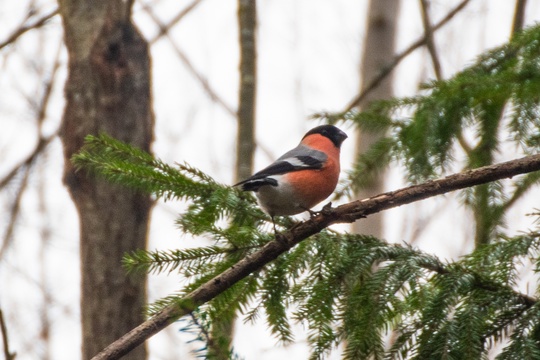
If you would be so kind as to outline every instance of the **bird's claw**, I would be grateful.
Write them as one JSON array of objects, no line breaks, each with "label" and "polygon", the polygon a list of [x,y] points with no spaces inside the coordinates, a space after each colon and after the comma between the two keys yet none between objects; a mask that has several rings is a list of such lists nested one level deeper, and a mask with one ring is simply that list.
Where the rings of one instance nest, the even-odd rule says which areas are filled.
[{"label": "bird's claw", "polygon": [[332,202],[327,203],[329,204],[324,205],[322,209],[319,211],[314,211],[310,209],[305,209],[308,213],[309,211],[310,217],[311,219],[319,215],[327,215],[332,209]]},{"label": "bird's claw", "polygon": [[332,202],[327,203],[329,204],[324,205],[321,211],[319,212],[326,215],[330,213],[332,209]]}]

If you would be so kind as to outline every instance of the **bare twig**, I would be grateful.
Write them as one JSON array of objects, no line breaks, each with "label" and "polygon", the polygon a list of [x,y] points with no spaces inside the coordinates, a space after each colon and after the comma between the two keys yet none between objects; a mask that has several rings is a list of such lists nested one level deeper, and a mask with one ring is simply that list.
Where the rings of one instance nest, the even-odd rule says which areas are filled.
[{"label": "bare twig", "polygon": [[515,12],[514,15],[512,27],[511,37],[513,37],[515,34],[523,29],[525,20],[525,13],[527,2],[527,0],[516,0]]},{"label": "bare twig", "polygon": [[0,180],[0,190],[6,186],[19,172],[22,168],[30,166],[34,161],[54,138],[58,135],[56,133],[51,136],[42,138],[41,137],[38,143],[32,152],[23,160],[10,171],[4,178]]},{"label": "bare twig", "polygon": [[[336,208],[325,207],[320,214],[277,236],[276,240],[272,241],[256,252],[244,258],[230,268],[190,293],[173,305],[169,306],[153,317],[132,330],[110,345],[92,359],[94,360],[110,360],[117,359],[126,354],[150,337],[163,329],[180,317],[189,313],[201,305],[217,296],[242,279],[261,268],[303,240],[319,232],[330,225],[337,223],[349,223],[378,212],[449,192],[515,176],[521,174],[540,170],[540,154],[480,168],[448,176],[442,179],[427,182],[342,205]],[[513,292],[524,306],[530,307],[537,303],[536,299],[524,294]],[[489,292],[493,286],[488,283],[481,286]],[[444,271],[439,268],[434,271]]]},{"label": "bare twig", "polygon": [[[439,57],[436,48],[433,34],[434,28],[431,27],[431,23],[429,11],[429,4],[428,0],[420,0],[422,14],[422,18],[424,30],[424,36],[426,44],[432,63],[435,75],[437,80],[442,80],[442,69]],[[461,147],[462,147],[466,154],[470,154],[472,150],[471,146],[467,143],[461,131],[457,136],[458,141]]]},{"label": "bare twig", "polygon": [[30,167],[31,165],[52,140],[56,138],[58,131],[55,132],[49,136],[45,137],[41,135],[42,125],[45,119],[56,77],[61,64],[60,58],[62,46],[62,44],[59,44],[53,66],[50,72],[49,79],[45,82],[45,86],[43,92],[39,105],[36,110],[36,123],[38,127],[39,137],[38,143],[33,151],[22,161],[11,170],[4,178],[0,180],[0,190],[6,186],[17,174],[22,167]]},{"label": "bare twig", "polygon": [[49,143],[56,137],[57,132],[47,137],[41,135],[42,125],[45,119],[56,77],[60,64],[61,45],[60,43],[57,51],[55,61],[51,70],[48,81],[46,81],[42,96],[39,104],[36,109],[36,122],[39,134],[39,140],[33,152],[24,160],[12,169],[0,182],[0,189],[4,188],[18,173],[23,172],[23,177],[20,185],[18,189],[10,212],[8,226],[4,235],[2,243],[0,245],[0,258],[2,258],[10,243],[12,238],[13,232],[15,228],[15,223],[20,211],[20,204],[22,197],[27,185],[31,169],[35,163],[36,159],[40,156]]},{"label": "bare twig", "polygon": [[15,30],[7,39],[0,43],[0,50],[5,47],[13,43],[21,36],[30,30],[38,28],[44,25],[52,18],[58,14],[58,9],[55,9],[50,13],[40,18],[32,24],[26,25],[22,25]]},{"label": "bare twig", "polygon": [[22,197],[26,189],[30,172],[30,167],[25,167],[24,170],[23,178],[17,191],[11,207],[11,211],[7,217],[7,228],[4,234],[2,242],[0,245],[0,259],[3,258],[4,254],[9,247],[15,227],[16,221],[20,212],[21,203]]},{"label": "bare twig", "polygon": [[[378,75],[374,77],[350,103],[346,108],[345,111],[349,111],[355,107],[389,75],[400,62],[418,48],[426,44],[427,38],[424,36],[412,44],[402,52],[394,57],[387,65],[382,68]],[[432,33],[436,31],[448,22],[471,1],[469,0],[464,0],[442,19],[438,23],[432,27]]]},{"label": "bare twig", "polygon": [[153,11],[151,7],[144,5],[143,8],[157,25],[160,27],[162,35],[167,37],[173,49],[177,55],[184,64],[188,70],[199,82],[211,100],[216,103],[222,106],[222,108],[234,118],[236,118],[236,111],[222,99],[210,85],[208,79],[195,69],[195,68],[186,55],[174,41],[169,33],[169,27],[163,23]]},{"label": "bare twig", "polygon": [[2,335],[4,356],[6,360],[14,360],[16,355],[16,353],[14,353],[10,352],[9,347],[7,328],[6,324],[4,319],[2,310],[0,308],[0,327]]},{"label": "bare twig", "polygon": [[187,68],[198,81],[211,100],[219,105],[230,115],[236,119],[236,112],[233,107],[226,103],[217,93],[211,86],[207,78],[203,75],[197,70],[195,68],[187,56],[171,38],[170,44],[177,55]]},{"label": "bare twig", "polygon": [[61,60],[60,60],[63,44],[59,43],[56,53],[55,60],[53,64],[52,68],[50,72],[49,79],[45,83],[42,97],[36,112],[37,118],[38,129],[40,134],[42,133],[42,126],[47,114],[48,106],[49,108],[50,98],[54,87],[57,74],[59,69],[61,65]]},{"label": "bare twig", "polygon": [[435,74],[437,80],[442,80],[442,73],[441,66],[438,54],[436,48],[433,35],[433,28],[431,27],[431,23],[429,11],[429,4],[428,0],[420,0],[421,7],[422,19],[424,30],[424,36],[426,40],[426,45],[431,58]]},{"label": "bare twig", "polygon": [[[202,0],[195,0],[187,6],[172,19],[168,23],[164,24],[160,22],[156,22],[158,26],[160,31],[149,41],[149,44],[152,45],[157,41],[164,35],[168,34],[171,28],[179,22],[202,2]],[[149,5],[143,3],[143,9],[148,12]],[[157,21],[152,14],[148,13],[154,19],[152,20]]]}]

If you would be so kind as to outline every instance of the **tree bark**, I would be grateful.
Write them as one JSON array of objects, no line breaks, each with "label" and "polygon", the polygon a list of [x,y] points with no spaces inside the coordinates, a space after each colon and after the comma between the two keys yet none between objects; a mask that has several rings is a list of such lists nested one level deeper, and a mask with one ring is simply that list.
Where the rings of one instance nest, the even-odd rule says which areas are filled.
[{"label": "tree bark", "polygon": [[[256,105],[257,65],[256,37],[257,19],[256,0],[238,0],[238,20],[240,55],[239,73],[240,77],[237,119],[238,126],[236,143],[237,147],[234,184],[252,175],[254,154],[256,145],[255,140],[255,129],[256,119],[255,115]],[[226,313],[221,315],[221,319],[214,319],[211,334],[211,341],[209,345],[208,358],[218,360],[229,360],[230,347],[233,339],[236,313],[234,308]]]},{"label": "tree bark", "polygon": [[239,102],[237,115],[238,121],[236,168],[235,183],[247,178],[253,174],[253,160],[255,148],[255,122],[257,66],[256,39],[256,27],[257,23],[256,0],[238,0],[238,13],[240,56],[240,73]]},{"label": "tree bark", "polygon": [[[382,71],[382,67],[394,56],[399,7],[399,0],[371,0],[369,6],[367,28],[361,68],[361,89],[370,83],[374,77]],[[393,76],[389,75],[356,106],[363,108],[373,101],[387,99],[393,97]],[[373,235],[377,237],[382,237],[383,228],[381,213],[353,224],[353,232]],[[356,154],[360,155],[372,146],[382,135],[366,133],[359,130],[356,139]],[[362,199],[382,192],[384,183],[383,174],[369,186],[356,193],[356,199]]]},{"label": "tree bark", "polygon": [[[143,307],[145,303],[145,278],[141,276],[137,278],[127,276],[121,264],[122,254],[139,248],[145,248],[149,216],[152,204],[150,197],[95,179],[82,172],[75,172],[70,160],[71,156],[81,148],[85,135],[104,132],[123,141],[149,151],[153,135],[153,115],[151,109],[150,76],[150,58],[147,44],[131,21],[131,11],[132,1],[110,0],[91,1],[79,0],[59,0],[59,8],[63,23],[65,40],[69,57],[68,79],[65,88],[66,103],[61,132],[65,158],[64,181],[68,188],[79,214],[80,222],[80,250],[82,279],[81,310],[83,359],[89,359],[107,345],[143,320]],[[146,359],[146,351],[144,346],[129,354],[129,359]]]}]

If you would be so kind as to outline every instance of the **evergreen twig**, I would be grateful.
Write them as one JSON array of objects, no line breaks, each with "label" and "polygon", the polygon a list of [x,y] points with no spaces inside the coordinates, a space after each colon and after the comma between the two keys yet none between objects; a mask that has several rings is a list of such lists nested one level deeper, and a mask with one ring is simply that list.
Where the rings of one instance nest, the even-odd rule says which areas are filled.
[{"label": "evergreen twig", "polygon": [[[334,208],[327,207],[317,216],[296,226],[288,231],[277,235],[276,240],[272,241],[256,252],[247,256],[234,265],[166,308],[113,343],[93,358],[94,360],[111,359],[118,359],[153,335],[161,330],[183,315],[188,314],[202,304],[209,301],[226,290],[234,284],[262,267],[306,238],[319,232],[323,229],[332,224],[343,222],[351,222],[374,213],[452,191],[522,174],[540,170],[540,155],[533,155],[527,157],[499,164],[488,166],[449,176],[445,178],[382,194],[365,200],[357,201]],[[536,304],[536,300],[516,293],[515,296],[520,297],[525,304]],[[500,291],[495,284],[485,283],[486,290],[492,289]]]}]

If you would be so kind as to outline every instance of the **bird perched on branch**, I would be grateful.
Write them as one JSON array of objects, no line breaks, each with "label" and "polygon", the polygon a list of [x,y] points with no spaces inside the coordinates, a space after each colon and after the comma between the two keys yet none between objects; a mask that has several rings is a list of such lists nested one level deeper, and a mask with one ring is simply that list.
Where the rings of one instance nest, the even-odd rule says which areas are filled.
[{"label": "bird perched on branch", "polygon": [[311,208],[327,198],[334,190],[338,181],[340,170],[340,149],[342,142],[348,137],[345,133],[333,125],[324,125],[313,128],[306,133],[297,147],[287,152],[267,167],[233,186],[241,186],[242,190],[255,192],[260,206],[271,217],[275,227],[274,216],[294,215],[308,210],[312,214]]}]

